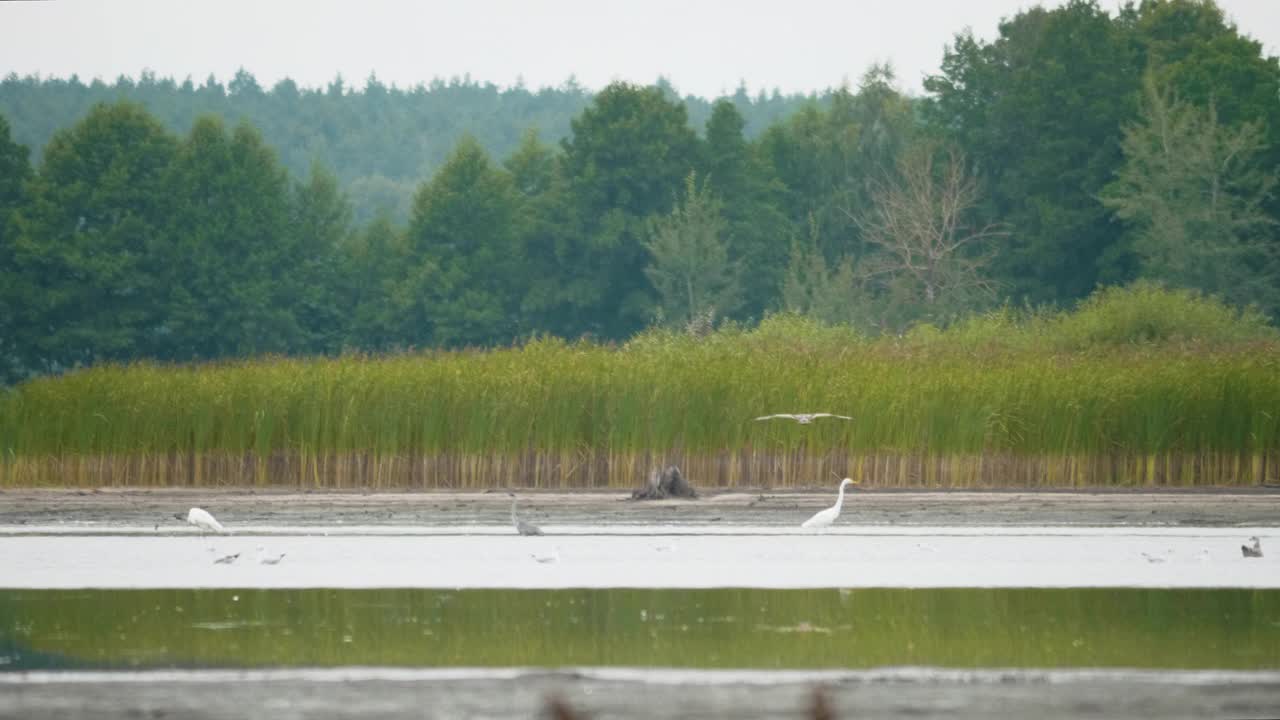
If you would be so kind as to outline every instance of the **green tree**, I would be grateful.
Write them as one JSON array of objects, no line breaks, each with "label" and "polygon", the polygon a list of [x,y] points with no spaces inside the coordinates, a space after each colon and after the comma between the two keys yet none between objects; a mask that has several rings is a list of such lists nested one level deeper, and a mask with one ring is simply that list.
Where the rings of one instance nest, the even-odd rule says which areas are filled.
[{"label": "green tree", "polygon": [[516,235],[518,202],[509,173],[494,165],[476,140],[465,137],[436,176],[418,192],[407,236],[411,254],[409,282],[402,296],[408,301],[406,340],[414,344],[452,346],[489,345],[510,340],[518,333],[516,308],[523,291],[518,281],[521,261]]},{"label": "green tree", "polygon": [[1274,193],[1279,176],[1276,167],[1266,162],[1264,128],[1258,123],[1246,123],[1233,127],[1221,123],[1214,105],[1199,107],[1157,88],[1154,78],[1147,76],[1140,119],[1126,128],[1123,143],[1125,162],[1103,195],[1103,201],[1133,228],[1133,249],[1141,260],[1141,276],[1217,295],[1238,305],[1257,304],[1274,316],[1280,315],[1280,259],[1274,239],[1280,221],[1266,212],[1266,203]]},{"label": "green tree", "polygon": [[571,254],[577,258],[562,281],[574,288],[575,303],[586,306],[584,330],[612,338],[623,338],[642,327],[651,311],[652,299],[642,271],[648,258],[643,244],[648,216],[668,213],[688,171],[696,169],[699,151],[698,140],[688,123],[684,106],[666,99],[660,88],[643,88],[615,82],[600,92],[583,112],[571,122],[572,136],[563,142],[565,170],[583,232]]},{"label": "green tree", "polygon": [[657,293],[659,314],[666,322],[685,327],[697,317],[732,314],[739,300],[739,266],[730,260],[721,203],[712,194],[707,181],[700,183],[692,171],[687,178],[682,201],[668,215],[651,218],[649,237],[644,245],[653,259],[644,271]]},{"label": "green tree", "polygon": [[166,309],[160,356],[175,359],[199,359],[243,356],[267,352],[288,352],[304,345],[305,334],[294,315],[302,294],[297,270],[304,260],[298,235],[289,229],[289,182],[274,154],[250,125],[238,124],[229,134],[220,118],[206,115],[198,119],[179,149],[166,185],[174,205],[163,248]]},{"label": "green tree", "polygon": [[404,304],[396,294],[404,285],[408,255],[404,234],[396,229],[389,215],[385,213],[378,216],[361,231],[348,235],[340,248],[341,271],[337,289],[346,318],[342,346],[369,351],[388,351],[402,347],[406,343],[401,334],[403,323],[397,309]]},{"label": "green tree", "polygon": [[24,348],[17,345],[21,337],[17,316],[18,308],[25,305],[27,293],[31,292],[32,278],[19,276],[14,254],[17,231],[17,214],[26,204],[26,185],[32,174],[28,149],[12,141],[8,121],[0,114],[0,385],[13,382],[25,375]]},{"label": "green tree", "polygon": [[[790,234],[789,223],[781,208],[782,184],[774,181],[755,147],[745,138],[745,121],[735,105],[726,99],[714,103],[706,128],[705,174],[722,205],[727,228],[729,258],[739,266],[742,292],[739,314],[744,318],[759,318],[777,303],[787,258],[787,240]],[[728,312],[728,308],[719,308],[722,313]]]},{"label": "green tree", "polygon": [[339,252],[351,232],[352,208],[344,193],[340,190],[336,176],[318,162],[312,165],[307,181],[293,184],[290,226],[300,261],[293,278],[300,291],[293,309],[305,335],[305,345],[292,349],[296,351],[331,352],[340,349],[345,332],[343,318],[345,309],[339,306],[336,290],[339,284]]},{"label": "green tree", "polygon": [[54,136],[30,185],[31,200],[19,220],[10,250],[12,266],[18,278],[15,333],[28,356],[24,363],[29,369],[54,370],[105,360],[127,360],[149,349],[160,319],[154,250],[165,222],[168,189],[165,178],[174,156],[176,140],[138,104],[122,103],[96,105],[79,124]]},{"label": "green tree", "polygon": [[1100,280],[1123,280],[1131,271],[1122,253],[1116,253],[1120,230],[1097,197],[1120,162],[1121,125],[1132,118],[1141,69],[1130,35],[1092,0],[1072,0],[1055,9],[1032,8],[1000,24],[998,37],[989,43],[962,32],[946,50],[940,74],[926,78],[925,87],[932,95],[924,110],[933,131],[952,141],[981,171],[988,194],[982,212],[985,222],[1007,222],[1011,233],[996,259],[995,271],[1016,296],[1034,301],[1067,302],[1086,296]]}]

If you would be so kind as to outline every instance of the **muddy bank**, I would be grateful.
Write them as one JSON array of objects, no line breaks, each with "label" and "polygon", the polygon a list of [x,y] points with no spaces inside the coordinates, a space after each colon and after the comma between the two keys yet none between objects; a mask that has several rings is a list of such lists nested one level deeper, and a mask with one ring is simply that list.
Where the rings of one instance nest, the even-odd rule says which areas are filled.
[{"label": "muddy bank", "polygon": [[6,683],[0,674],[0,718],[31,720],[88,716],[103,719],[153,717],[209,718],[271,717],[280,720],[320,720],[355,717],[394,720],[425,717],[450,718],[543,718],[548,698],[559,698],[584,717],[629,718],[813,718],[815,688],[821,686],[832,717],[923,718],[941,717],[987,719],[1109,717],[1144,718],[1274,717],[1280,714],[1280,686],[1273,674],[1239,677],[1192,673],[1049,673],[1006,671],[959,673],[909,669],[905,672],[826,673],[827,677],[782,676],[763,683],[734,673],[689,673],[665,683],[646,676],[664,676],[664,671],[632,671],[633,679],[568,670],[559,672],[499,671],[476,677],[404,673],[402,678],[344,677],[342,673],[175,673],[45,677],[37,682]]},{"label": "muddy bank", "polygon": [[[430,492],[396,492],[368,493],[141,489],[133,490],[0,490],[0,526],[93,525],[97,526],[184,527],[173,515],[194,506],[206,508],[231,525],[329,526],[344,525],[429,525],[435,527],[508,524],[510,501],[503,490],[480,493]],[[1024,526],[1073,525],[1107,527],[1231,527],[1280,526],[1280,489],[1224,491],[1098,492],[929,492],[853,491],[848,494],[838,525],[905,526]],[[835,501],[834,492],[796,492],[710,492],[698,500],[631,501],[625,492],[520,493],[521,516],[543,525],[704,525],[793,526]]]}]

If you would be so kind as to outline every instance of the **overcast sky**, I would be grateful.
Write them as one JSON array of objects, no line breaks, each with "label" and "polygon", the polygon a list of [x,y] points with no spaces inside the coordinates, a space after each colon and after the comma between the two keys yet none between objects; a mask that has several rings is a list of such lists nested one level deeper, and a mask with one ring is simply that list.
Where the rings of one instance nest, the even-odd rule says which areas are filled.
[{"label": "overcast sky", "polygon": [[[681,92],[709,97],[732,91],[742,81],[752,90],[779,88],[785,92],[818,90],[856,79],[873,62],[891,61],[905,90],[920,92],[922,77],[938,69],[945,43],[967,25],[982,37],[993,37],[998,20],[1037,3],[1020,0],[686,0],[480,0],[423,2],[371,0],[52,0],[41,2],[0,2],[0,74],[115,78],[149,69],[161,76],[202,80],[211,73],[225,82],[242,66],[267,88],[286,75],[306,86],[323,86],[339,73],[359,87],[372,71],[385,83],[404,87],[469,73],[473,79],[508,86],[522,78],[529,88],[561,85],[571,74],[593,91],[615,79],[648,83],[665,74]],[[1243,31],[1261,41],[1268,54],[1280,54],[1280,0],[1218,0]],[[1103,7],[1115,9],[1115,0],[1103,0]]]}]

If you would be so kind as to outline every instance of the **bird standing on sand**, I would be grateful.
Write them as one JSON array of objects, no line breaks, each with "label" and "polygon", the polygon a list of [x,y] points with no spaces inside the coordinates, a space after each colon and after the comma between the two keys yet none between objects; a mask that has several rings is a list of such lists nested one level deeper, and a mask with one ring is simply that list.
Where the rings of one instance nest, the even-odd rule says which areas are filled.
[{"label": "bird standing on sand", "polygon": [[851,478],[846,477],[840,483],[837,502],[831,507],[823,510],[817,513],[800,525],[803,528],[824,528],[830,526],[838,517],[842,508],[844,489],[847,485],[855,483]]},{"label": "bird standing on sand", "polygon": [[851,420],[851,416],[846,416],[828,413],[800,413],[794,414],[781,413],[757,417],[754,420],[759,421],[774,419],[792,419],[796,421],[800,424],[808,424],[812,423],[814,419],[827,417],[840,419]]},{"label": "bird standing on sand", "polygon": [[518,519],[516,512],[517,501],[516,496],[512,493],[507,494],[512,498],[511,513],[512,522],[519,535],[539,536],[543,534],[542,530],[535,525]]},{"label": "bird standing on sand", "polygon": [[202,534],[207,532],[216,533],[225,533],[226,531],[223,525],[216,520],[211,514],[200,508],[191,508],[185,518],[180,514],[175,514],[174,517],[195,526],[201,530]]},{"label": "bird standing on sand", "polygon": [[1242,545],[1241,549],[1243,557],[1248,558],[1259,558],[1263,556],[1260,540],[1257,536],[1250,537],[1251,545]]}]

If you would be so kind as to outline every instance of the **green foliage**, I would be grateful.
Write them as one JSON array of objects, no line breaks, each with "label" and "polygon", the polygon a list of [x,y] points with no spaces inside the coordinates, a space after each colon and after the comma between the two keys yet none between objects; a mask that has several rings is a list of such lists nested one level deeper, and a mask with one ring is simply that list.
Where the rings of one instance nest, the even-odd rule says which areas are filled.
[{"label": "green foliage", "polygon": [[28,158],[28,149],[12,141],[7,120],[0,114],[0,386],[21,378],[27,371],[25,364],[31,358],[22,358],[23,345],[17,338],[19,328],[17,316],[18,308],[26,301],[23,292],[25,284],[19,276],[14,254],[18,231],[17,212],[27,203],[26,184],[33,173]]},{"label": "green foliage", "polygon": [[583,112],[572,121],[572,136],[563,142],[565,171],[583,227],[575,267],[565,268],[568,282],[584,285],[595,315],[587,330],[614,339],[625,337],[640,328],[650,317],[652,301],[643,273],[647,254],[643,244],[648,216],[669,212],[687,174],[696,167],[698,139],[688,123],[685,106],[669,101],[659,88],[613,83],[600,92]]},{"label": "green foliage", "polygon": [[683,198],[669,215],[651,219],[649,238],[644,244],[653,259],[644,271],[657,293],[659,312],[667,322],[685,326],[704,314],[732,315],[739,300],[739,266],[729,259],[721,204],[711,193],[711,189],[705,179],[700,185],[694,171],[687,178]]},{"label": "green foliage", "polygon": [[1087,299],[1076,312],[1057,316],[1051,322],[1046,332],[1056,347],[1065,350],[1082,350],[1138,344],[1183,343],[1210,346],[1273,342],[1280,340],[1280,335],[1261,313],[1253,309],[1241,310],[1212,297],[1207,297],[1194,290],[1182,289],[1170,290],[1153,283],[1141,282],[1126,288],[1103,288]]},{"label": "green foliage", "polygon": [[990,42],[979,40],[970,32],[961,33],[946,51],[940,73],[925,80],[925,87],[933,96],[924,108],[931,127],[955,143],[984,173],[984,184],[990,193],[983,220],[1008,224],[1011,233],[996,259],[998,279],[1008,284],[1015,297],[1038,302],[1068,302],[1085,296],[1100,281],[1124,281],[1130,272],[1122,253],[1116,253],[1119,230],[1096,197],[1120,162],[1120,126],[1133,117],[1135,92],[1141,71],[1128,34],[1092,0],[1071,0],[1058,9],[1032,8],[1000,24],[998,37]]},{"label": "green foliage", "polygon": [[30,203],[18,211],[18,223],[9,225],[13,286],[9,288],[14,316],[13,333],[23,365],[31,369],[50,371],[106,360],[122,360],[149,352],[160,314],[159,268],[154,262],[154,250],[162,241],[169,199],[166,174],[176,151],[177,141],[138,104],[96,105],[79,124],[56,135],[45,150],[39,170],[30,184]]},{"label": "green foliage", "polygon": [[1264,127],[1253,122],[1230,128],[1221,124],[1214,105],[1199,108],[1158,89],[1150,76],[1145,83],[1144,101],[1139,122],[1126,128],[1123,146],[1126,161],[1102,196],[1103,202],[1134,228],[1132,244],[1143,277],[1222,296],[1238,306],[1256,304],[1275,315],[1280,313],[1280,246],[1274,241],[1280,222],[1265,211],[1280,178],[1279,170],[1265,165]]},{"label": "green foliage", "polygon": [[507,341],[517,333],[512,319],[522,293],[520,283],[521,256],[515,233],[519,203],[509,173],[493,165],[477,141],[466,137],[431,182],[424,185],[416,198],[407,237],[410,252],[408,280],[400,295],[409,303],[404,307],[405,325],[401,337],[409,344],[451,347]]},{"label": "green foliage", "polygon": [[304,345],[306,334],[293,312],[303,294],[304,276],[296,271],[304,264],[303,240],[289,229],[289,187],[287,175],[255,129],[243,123],[228,133],[221,120],[211,116],[198,119],[170,167],[165,186],[173,202],[164,245],[157,254],[163,264],[161,279],[166,292],[166,318],[158,334],[159,357],[174,359],[204,359],[283,351]]}]

